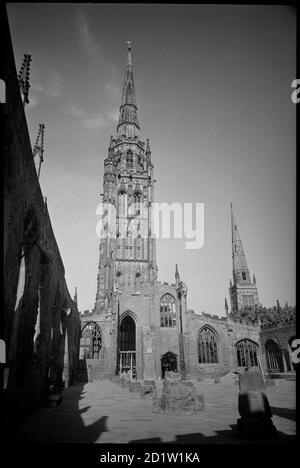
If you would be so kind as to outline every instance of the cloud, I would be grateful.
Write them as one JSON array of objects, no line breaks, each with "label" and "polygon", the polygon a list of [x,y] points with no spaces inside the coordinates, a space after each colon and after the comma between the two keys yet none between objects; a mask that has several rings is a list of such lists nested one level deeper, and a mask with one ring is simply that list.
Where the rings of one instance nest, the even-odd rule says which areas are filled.
[{"label": "cloud", "polygon": [[81,46],[86,54],[93,65],[98,65],[103,61],[103,57],[102,52],[100,45],[96,42],[91,33],[87,18],[83,10],[79,8],[76,11],[76,22],[78,30],[79,35],[79,39]]},{"label": "cloud", "polygon": [[98,113],[94,114],[86,112],[82,109],[72,104],[67,111],[69,115],[78,119],[82,128],[90,130],[100,128],[104,128],[117,120],[115,113],[111,112],[106,114]]},{"label": "cloud", "polygon": [[91,117],[86,117],[82,119],[81,123],[83,128],[90,129],[103,128],[107,126],[109,124],[108,123],[105,118],[101,114],[97,114]]},{"label": "cloud", "polygon": [[56,72],[52,72],[49,76],[48,74],[47,85],[45,90],[47,96],[58,98],[61,98],[63,94],[63,82],[62,78],[60,74]]},{"label": "cloud", "polygon": [[122,94],[120,87],[116,84],[112,82],[108,82],[105,86],[104,89],[105,93],[110,97],[115,98],[121,98],[121,94]]},{"label": "cloud", "polygon": [[32,83],[29,90],[29,103],[26,107],[27,110],[33,109],[37,106],[43,101],[47,99],[61,99],[63,95],[63,82],[62,78],[60,74],[54,71],[53,71],[46,74],[42,80],[42,84]]},{"label": "cloud", "polygon": [[108,115],[109,119],[113,121],[114,122],[118,122],[119,118],[119,111],[117,110],[115,111],[113,111]]}]

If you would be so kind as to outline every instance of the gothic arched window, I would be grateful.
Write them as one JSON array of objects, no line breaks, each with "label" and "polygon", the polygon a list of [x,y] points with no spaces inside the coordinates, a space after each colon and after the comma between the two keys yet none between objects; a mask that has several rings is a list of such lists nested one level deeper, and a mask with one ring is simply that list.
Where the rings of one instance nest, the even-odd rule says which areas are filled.
[{"label": "gothic arched window", "polygon": [[243,339],[236,343],[237,361],[238,366],[245,367],[257,366],[258,364],[258,356],[257,358],[258,345],[254,342],[248,339]]},{"label": "gothic arched window", "polygon": [[133,167],[133,154],[131,150],[128,150],[126,154],[126,164],[127,168],[132,169]]},{"label": "gothic arched window", "polygon": [[204,326],[201,330],[198,336],[198,357],[199,363],[204,363],[209,364],[214,363],[218,363],[218,347],[217,336],[214,330],[207,326]]},{"label": "gothic arched window", "polygon": [[121,189],[118,194],[118,216],[121,217],[126,217],[127,215],[127,195],[126,191]]},{"label": "gothic arched window", "polygon": [[265,344],[266,352],[267,368],[269,372],[284,372],[283,356],[283,352],[282,351],[278,344],[273,340],[272,339],[268,339]]},{"label": "gothic arched window", "polygon": [[167,293],[163,296],[162,297],[160,303],[160,319],[161,327],[176,327],[176,302],[173,296],[172,295]]},{"label": "gothic arched window", "polygon": [[134,207],[135,211],[135,215],[140,215],[141,205],[141,193],[139,191],[135,191],[133,195]]},{"label": "gothic arched window", "polygon": [[246,272],[244,271],[242,271],[242,279],[245,280],[246,280]]}]

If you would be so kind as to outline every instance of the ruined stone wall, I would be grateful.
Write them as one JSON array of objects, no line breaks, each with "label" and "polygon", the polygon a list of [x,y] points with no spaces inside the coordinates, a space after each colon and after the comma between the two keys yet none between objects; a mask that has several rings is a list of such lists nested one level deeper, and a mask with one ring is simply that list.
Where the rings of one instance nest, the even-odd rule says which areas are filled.
[{"label": "ruined stone wall", "polygon": [[63,377],[67,385],[76,380],[76,372],[79,346],[80,328],[80,320],[76,304],[71,299],[66,284],[64,267],[52,228],[47,207],[42,194],[35,168],[27,123],[18,83],[13,51],[6,14],[1,12],[1,28],[4,57],[1,64],[1,77],[6,83],[6,103],[1,105],[3,124],[4,211],[4,308],[2,312],[3,334],[7,349],[8,380],[5,395],[7,402],[7,408],[17,416],[25,415],[33,409],[46,401],[49,389],[49,383],[57,384]]},{"label": "ruined stone wall", "polygon": [[[260,345],[259,334],[259,326],[250,326],[235,322],[225,317],[220,318],[207,315],[209,314],[197,315],[192,311],[188,311],[187,316],[187,323],[184,335],[185,350],[185,354],[187,369],[187,376],[190,378],[195,378],[199,375],[203,377],[214,377],[216,374],[221,376],[231,371],[238,366],[235,347],[238,342],[243,339],[248,339]],[[198,337],[199,333],[203,327],[208,327],[215,332],[217,338],[218,348],[218,363],[213,363],[209,364],[203,363],[199,363],[198,348]],[[258,349],[259,355],[261,355],[260,346]]]},{"label": "ruined stone wall", "polygon": [[264,367],[267,371],[266,347],[266,343],[270,340],[274,341],[278,345],[282,352],[283,358],[284,368],[285,372],[293,371],[294,367],[292,363],[292,356],[291,341],[295,338],[296,334],[296,329],[295,324],[290,324],[290,325],[274,327],[270,328],[262,329],[260,336],[261,342],[263,362]]}]

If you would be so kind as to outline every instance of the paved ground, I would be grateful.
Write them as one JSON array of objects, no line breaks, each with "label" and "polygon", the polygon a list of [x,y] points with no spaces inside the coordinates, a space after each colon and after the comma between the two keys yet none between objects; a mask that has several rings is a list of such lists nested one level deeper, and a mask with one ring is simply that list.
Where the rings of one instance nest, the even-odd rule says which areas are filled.
[{"label": "paved ground", "polygon": [[[189,443],[240,443],[234,436],[234,427],[239,416],[237,408],[238,394],[238,387],[230,376],[226,376],[220,384],[216,384],[212,381],[196,382],[198,393],[204,393],[206,406],[205,410],[194,415],[174,415],[152,412],[152,400],[140,399],[139,393],[132,393],[116,384],[106,381],[98,381],[71,387],[65,392],[64,401],[60,407],[48,407],[37,410],[20,428],[14,439],[31,442],[92,442],[103,443],[158,442]],[[273,422],[280,433],[275,444],[293,442],[296,431],[295,412],[295,382],[276,380],[276,386],[268,388],[267,393],[273,413]]]}]

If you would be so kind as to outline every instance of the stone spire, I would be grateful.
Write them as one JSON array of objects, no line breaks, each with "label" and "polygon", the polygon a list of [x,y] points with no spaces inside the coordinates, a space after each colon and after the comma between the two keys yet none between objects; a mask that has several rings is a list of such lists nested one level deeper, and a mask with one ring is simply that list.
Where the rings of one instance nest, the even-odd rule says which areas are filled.
[{"label": "stone spire", "polygon": [[180,277],[177,264],[176,263],[175,272],[175,276],[176,284],[178,285],[180,281]]},{"label": "stone spire", "polygon": [[250,272],[249,271],[242,243],[238,229],[235,217],[233,212],[232,203],[231,204],[231,218],[232,240],[232,249],[233,271],[233,279],[234,283],[251,284]]},{"label": "stone spire", "polygon": [[131,42],[127,42],[128,46],[128,55],[123,87],[122,98],[119,114],[119,119],[117,128],[118,136],[121,137],[124,135],[127,139],[132,139],[135,137],[139,137],[139,132],[140,128],[137,113],[137,107],[135,90],[133,68],[132,64],[131,47]]}]

